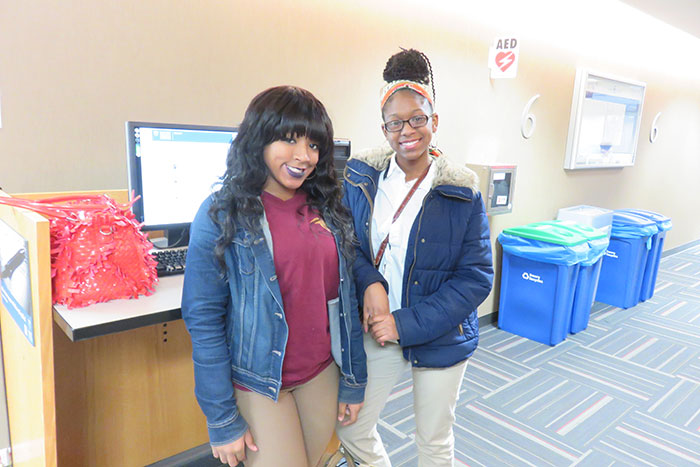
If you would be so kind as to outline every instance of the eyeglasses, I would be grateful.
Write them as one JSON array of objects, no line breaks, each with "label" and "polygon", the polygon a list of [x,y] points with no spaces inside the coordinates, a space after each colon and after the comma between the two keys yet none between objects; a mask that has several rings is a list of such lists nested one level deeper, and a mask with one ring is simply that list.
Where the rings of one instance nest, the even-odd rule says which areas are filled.
[{"label": "eyeglasses", "polygon": [[399,132],[404,128],[404,124],[407,123],[414,129],[426,126],[429,120],[433,115],[417,115],[405,120],[394,120],[384,123],[384,128],[389,132]]}]

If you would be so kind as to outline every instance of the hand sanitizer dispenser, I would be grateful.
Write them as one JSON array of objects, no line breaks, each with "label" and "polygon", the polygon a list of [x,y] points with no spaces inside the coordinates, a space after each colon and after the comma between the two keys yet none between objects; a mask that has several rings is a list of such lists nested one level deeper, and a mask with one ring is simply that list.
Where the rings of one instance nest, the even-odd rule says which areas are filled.
[{"label": "hand sanitizer dispenser", "polygon": [[516,169],[516,165],[496,165],[467,163],[466,166],[475,172],[480,177],[479,190],[481,191],[486,208],[486,213],[492,215],[510,213],[512,210],[512,198],[513,198]]}]

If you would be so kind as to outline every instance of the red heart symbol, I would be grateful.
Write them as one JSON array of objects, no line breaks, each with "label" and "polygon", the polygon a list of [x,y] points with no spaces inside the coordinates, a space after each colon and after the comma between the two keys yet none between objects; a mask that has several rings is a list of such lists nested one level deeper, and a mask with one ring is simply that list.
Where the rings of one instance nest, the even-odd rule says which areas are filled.
[{"label": "red heart symbol", "polygon": [[500,70],[504,72],[512,65],[515,60],[515,54],[511,51],[506,52],[500,52],[496,55],[495,60],[496,64]]}]

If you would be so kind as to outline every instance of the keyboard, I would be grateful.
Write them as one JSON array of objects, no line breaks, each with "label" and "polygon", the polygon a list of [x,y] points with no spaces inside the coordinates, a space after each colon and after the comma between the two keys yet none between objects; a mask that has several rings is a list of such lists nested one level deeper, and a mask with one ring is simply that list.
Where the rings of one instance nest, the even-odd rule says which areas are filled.
[{"label": "keyboard", "polygon": [[157,274],[159,277],[177,274],[183,274],[185,270],[185,264],[188,247],[184,247],[157,249],[151,250],[151,252],[158,263],[157,268]]}]

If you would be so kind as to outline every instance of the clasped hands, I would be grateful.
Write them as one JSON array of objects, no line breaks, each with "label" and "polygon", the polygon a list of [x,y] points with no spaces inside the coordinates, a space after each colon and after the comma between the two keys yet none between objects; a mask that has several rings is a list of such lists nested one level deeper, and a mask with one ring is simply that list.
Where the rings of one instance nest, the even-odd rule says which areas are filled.
[{"label": "clasped hands", "polygon": [[364,332],[370,332],[375,341],[383,346],[385,342],[399,339],[398,331],[394,317],[389,308],[389,302],[387,293],[383,285],[379,282],[375,282],[366,288],[364,294],[363,321]]}]

